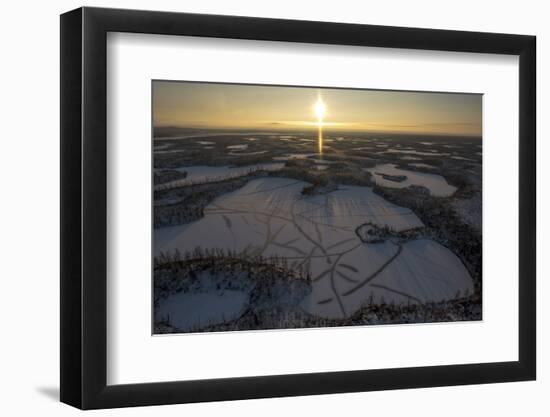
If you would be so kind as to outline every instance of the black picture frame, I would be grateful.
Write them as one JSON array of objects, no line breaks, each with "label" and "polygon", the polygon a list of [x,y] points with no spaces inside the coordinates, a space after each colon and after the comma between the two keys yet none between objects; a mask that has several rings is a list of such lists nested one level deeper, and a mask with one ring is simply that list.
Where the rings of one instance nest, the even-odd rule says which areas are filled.
[{"label": "black picture frame", "polygon": [[[163,12],[93,8],[84,7],[61,15],[61,371],[61,401],[82,409],[89,409],[290,396],[534,380],[536,376],[536,104],[536,38],[532,36],[289,20]],[[120,32],[328,44],[517,55],[519,62],[519,361],[506,362],[299,374],[120,385],[107,386],[107,268],[107,180],[106,41],[108,32]]]}]

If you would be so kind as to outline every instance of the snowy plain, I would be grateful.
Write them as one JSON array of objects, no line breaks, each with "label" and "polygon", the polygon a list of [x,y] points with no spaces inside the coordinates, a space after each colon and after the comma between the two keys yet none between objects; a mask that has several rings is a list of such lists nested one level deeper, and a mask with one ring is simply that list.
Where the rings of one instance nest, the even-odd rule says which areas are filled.
[{"label": "snowy plain", "polygon": [[328,194],[304,197],[300,192],[308,183],[288,178],[259,178],[251,181],[238,190],[220,196],[207,206],[202,219],[186,225],[163,228],[155,233],[155,253],[179,251],[183,253],[196,247],[229,249],[237,252],[252,251],[266,257],[277,256],[286,258],[292,268],[305,267],[311,271],[313,291],[300,305],[305,311],[318,316],[330,318],[344,318],[355,312],[370,298],[398,303],[438,301],[454,298],[457,293],[473,292],[473,283],[464,265],[451,251],[434,241],[423,239],[402,242],[390,240],[375,244],[363,243],[356,233],[357,227],[368,221],[381,227],[388,226],[397,232],[424,226],[411,210],[397,206],[374,194],[370,187],[344,186]]}]

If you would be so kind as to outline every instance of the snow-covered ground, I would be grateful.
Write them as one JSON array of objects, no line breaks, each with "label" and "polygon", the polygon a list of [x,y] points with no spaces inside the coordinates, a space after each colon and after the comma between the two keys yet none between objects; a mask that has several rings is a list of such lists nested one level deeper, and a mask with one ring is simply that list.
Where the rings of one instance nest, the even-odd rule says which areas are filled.
[{"label": "snow-covered ground", "polygon": [[226,147],[227,149],[236,150],[246,150],[248,148],[248,144],[239,144],[235,145],[230,145]]},{"label": "snow-covered ground", "polygon": [[448,153],[440,153],[436,151],[428,151],[426,152],[422,151],[418,151],[410,149],[390,149],[384,152],[387,153],[401,153],[418,155],[427,156],[446,156],[451,155]]},{"label": "snow-covered ground", "polygon": [[285,161],[295,159],[305,159],[310,157],[313,156],[320,155],[316,153],[289,153],[291,154],[287,154],[280,156],[273,157],[272,159],[278,161]]},{"label": "snow-covered ground", "polygon": [[423,163],[409,163],[409,165],[414,166],[419,168],[434,169],[435,167],[435,166]]},{"label": "snow-covered ground", "polygon": [[262,150],[264,151],[243,152],[229,152],[228,154],[232,156],[250,156],[264,154],[268,152],[267,150]]},{"label": "snow-covered ground", "polygon": [[459,160],[470,161],[476,161],[474,160],[473,159],[460,156],[451,156],[451,159]]},{"label": "snow-covered ground", "polygon": [[452,206],[463,221],[473,227],[480,232],[482,231],[482,202],[481,193],[479,192],[469,199],[457,199],[452,202]]},{"label": "snow-covered ground", "polygon": [[[415,185],[422,186],[428,189],[433,196],[444,197],[451,196],[457,189],[457,188],[447,183],[444,177],[434,174],[423,173],[400,169],[393,164],[382,164],[374,167],[365,169],[372,174],[375,181],[380,186],[392,188],[405,188],[411,185]],[[407,176],[406,180],[399,182],[389,180],[384,178],[381,174],[395,176]]]},{"label": "snow-covered ground", "polygon": [[196,166],[175,168],[175,170],[188,173],[185,179],[177,180],[162,184],[154,187],[155,190],[166,189],[178,186],[183,186],[197,183],[217,181],[222,179],[235,178],[246,175],[252,172],[260,170],[271,171],[276,171],[281,169],[284,167],[284,163],[264,163],[237,167],[227,166]]},{"label": "snow-covered ground", "polygon": [[156,155],[163,154],[179,153],[183,153],[187,151],[182,149],[166,150],[156,150],[155,148],[154,152]]},{"label": "snow-covered ground", "polygon": [[223,291],[213,291],[209,292],[187,293],[181,292],[170,296],[162,302],[156,314],[159,319],[163,319],[168,321],[173,325],[183,331],[188,331],[202,327],[206,325],[216,324],[237,318],[247,304],[248,298],[248,293],[244,291],[227,290]]},{"label": "snow-covered ground", "polygon": [[[419,218],[410,210],[393,204],[373,193],[372,188],[356,186],[342,186],[337,190],[324,195],[302,196],[301,191],[307,183],[293,179],[268,177],[252,180],[240,189],[217,198],[205,209],[203,218],[190,224],[155,230],[155,252],[178,250],[183,253],[198,246],[205,248],[221,248],[268,257],[274,255],[286,258],[290,268],[308,268],[311,273],[313,290],[301,303],[302,309],[322,317],[337,318],[348,317],[372,296],[374,300],[398,303],[436,301],[454,298],[458,292],[473,292],[473,283],[467,271],[459,259],[445,247],[433,241],[424,239],[401,242],[395,239],[375,244],[363,243],[354,231],[357,227],[367,222],[401,231],[423,226]],[[181,306],[189,299],[182,298]],[[188,302],[195,305],[197,299]]]}]

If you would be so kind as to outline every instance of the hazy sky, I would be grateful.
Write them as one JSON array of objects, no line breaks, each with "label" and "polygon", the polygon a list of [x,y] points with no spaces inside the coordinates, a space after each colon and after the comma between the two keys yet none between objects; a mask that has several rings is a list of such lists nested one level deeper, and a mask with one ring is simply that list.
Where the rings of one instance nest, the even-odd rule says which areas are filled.
[{"label": "hazy sky", "polygon": [[167,126],[214,128],[271,129],[315,128],[317,121],[314,110],[314,105],[320,95],[326,107],[324,125],[326,130],[361,130],[365,131],[467,135],[481,136],[482,110],[482,95],[467,94],[423,93],[366,90],[326,89],[294,87],[276,87],[249,85],[153,81],[153,119],[156,127]]}]

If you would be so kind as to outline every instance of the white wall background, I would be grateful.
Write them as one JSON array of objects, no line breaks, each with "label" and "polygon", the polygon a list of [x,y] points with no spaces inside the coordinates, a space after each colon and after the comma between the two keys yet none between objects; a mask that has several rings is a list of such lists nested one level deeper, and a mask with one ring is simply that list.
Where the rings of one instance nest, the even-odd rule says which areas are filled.
[{"label": "white wall background", "polygon": [[[0,39],[2,55],[0,100],[2,128],[0,160],[2,200],[0,207],[0,251],[1,279],[0,313],[2,341],[0,345],[0,409],[2,415],[75,415],[78,411],[57,402],[58,390],[59,220],[59,14],[82,5],[79,1],[60,0],[55,3],[32,1],[3,4]],[[550,180],[550,165],[542,166],[550,151],[542,139],[549,134],[549,123],[543,118],[550,93],[550,84],[543,74],[549,72],[550,34],[544,2],[533,0],[513,1],[477,1],[443,2],[438,0],[365,1],[340,0],[331,2],[287,0],[265,2],[255,0],[147,1],[143,0],[103,1],[88,0],[85,5],[206,13],[227,14],[436,28],[533,34],[538,36],[539,238],[538,307],[539,361],[537,382],[291,398],[99,411],[93,415],[167,416],[184,414],[196,416],[271,416],[305,414],[330,417],[336,413],[421,416],[508,415],[544,416],[550,412],[550,367],[548,357],[550,338],[550,326],[546,325],[546,317],[550,316],[550,302],[544,302],[550,295],[550,286],[546,278],[550,273],[550,264],[544,260],[550,248],[550,219],[540,214],[550,210],[550,193],[542,189]]]}]

